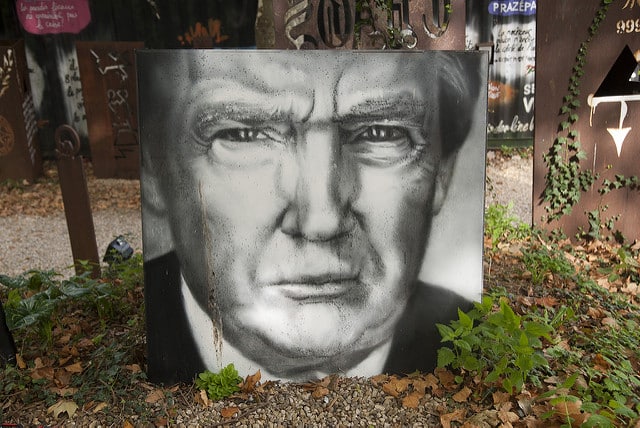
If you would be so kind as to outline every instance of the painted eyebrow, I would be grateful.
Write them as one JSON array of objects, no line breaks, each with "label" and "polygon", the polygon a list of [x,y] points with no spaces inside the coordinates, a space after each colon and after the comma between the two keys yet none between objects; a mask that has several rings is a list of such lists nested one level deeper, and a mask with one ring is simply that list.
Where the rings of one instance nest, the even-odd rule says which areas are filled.
[{"label": "painted eyebrow", "polygon": [[239,101],[227,102],[222,101],[218,102],[203,102],[195,108],[195,118],[198,122],[207,120],[220,121],[228,120],[252,124],[258,124],[262,122],[276,122],[289,121],[294,113],[277,108],[277,106],[267,106],[256,103],[248,103]]},{"label": "painted eyebrow", "polygon": [[202,79],[193,86],[187,99],[190,105],[190,114],[199,119],[218,120],[234,120],[257,124],[264,121],[289,121],[296,120],[296,116],[309,114],[305,111],[297,111],[301,108],[305,110],[313,103],[313,98],[309,101],[306,97],[278,88],[271,88],[256,82],[233,81],[229,82],[219,79]]},{"label": "painted eyebrow", "polygon": [[352,106],[345,112],[338,115],[337,121],[345,123],[355,122],[356,123],[366,122],[385,121],[412,123],[419,125],[423,124],[427,111],[428,103],[416,99],[412,97],[405,96],[393,97],[375,98],[371,98],[365,99]]}]

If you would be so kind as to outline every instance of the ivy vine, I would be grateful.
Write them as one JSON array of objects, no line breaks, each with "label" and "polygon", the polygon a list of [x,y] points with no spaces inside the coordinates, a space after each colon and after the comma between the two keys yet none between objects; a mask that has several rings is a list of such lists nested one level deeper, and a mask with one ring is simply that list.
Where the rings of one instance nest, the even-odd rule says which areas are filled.
[{"label": "ivy vine", "polygon": [[551,222],[571,213],[573,206],[579,202],[582,192],[588,191],[597,179],[599,175],[590,170],[583,170],[579,162],[587,157],[580,144],[578,131],[573,129],[580,116],[575,112],[581,105],[579,100],[581,79],[584,74],[584,68],[589,44],[597,33],[613,0],[603,0],[590,26],[587,39],[581,43],[574,64],[569,82],[568,93],[564,98],[560,112],[564,120],[559,124],[558,133],[548,152],[543,155],[543,159],[548,169],[545,178],[546,185],[541,197],[546,203],[547,221]]}]

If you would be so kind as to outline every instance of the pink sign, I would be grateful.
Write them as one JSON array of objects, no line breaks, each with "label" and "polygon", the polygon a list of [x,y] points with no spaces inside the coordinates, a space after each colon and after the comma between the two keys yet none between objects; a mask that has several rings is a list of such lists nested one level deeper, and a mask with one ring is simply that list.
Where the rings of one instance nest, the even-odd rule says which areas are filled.
[{"label": "pink sign", "polygon": [[16,0],[16,7],[20,23],[27,32],[34,34],[78,33],[89,24],[91,17],[88,0]]}]

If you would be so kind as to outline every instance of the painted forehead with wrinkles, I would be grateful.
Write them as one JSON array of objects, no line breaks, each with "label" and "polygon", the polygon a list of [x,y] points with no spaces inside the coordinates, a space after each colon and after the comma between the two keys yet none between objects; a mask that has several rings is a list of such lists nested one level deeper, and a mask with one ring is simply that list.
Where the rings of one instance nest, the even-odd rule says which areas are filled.
[{"label": "painted forehead with wrinkles", "polygon": [[[192,86],[184,93],[186,102],[193,104],[194,100],[211,104],[208,111],[221,119],[232,119],[248,121],[258,118],[274,121],[305,122],[311,119],[349,122],[354,117],[360,120],[406,119],[412,116],[416,119],[422,120],[436,89],[432,79],[419,78],[416,64],[402,67],[395,57],[378,58],[363,56],[356,58],[331,56],[321,61],[311,61],[304,55],[282,57],[279,62],[271,61],[264,62],[251,56],[239,55],[230,57],[230,61],[210,65],[200,61],[190,63],[190,79]],[[311,117],[315,107],[322,104],[331,106],[323,109],[322,115],[331,117]]]}]

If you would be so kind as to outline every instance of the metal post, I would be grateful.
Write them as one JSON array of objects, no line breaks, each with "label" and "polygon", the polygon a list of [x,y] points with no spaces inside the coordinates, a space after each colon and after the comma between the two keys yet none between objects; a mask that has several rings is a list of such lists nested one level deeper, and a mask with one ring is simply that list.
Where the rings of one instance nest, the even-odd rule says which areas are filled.
[{"label": "metal post", "polygon": [[57,164],[60,184],[76,273],[80,274],[84,272],[84,268],[78,261],[88,261],[91,265],[92,275],[98,278],[100,274],[100,267],[94,227],[86,179],[81,156],[78,154],[80,149],[80,140],[76,131],[70,125],[62,125],[57,128],[55,133]]}]

